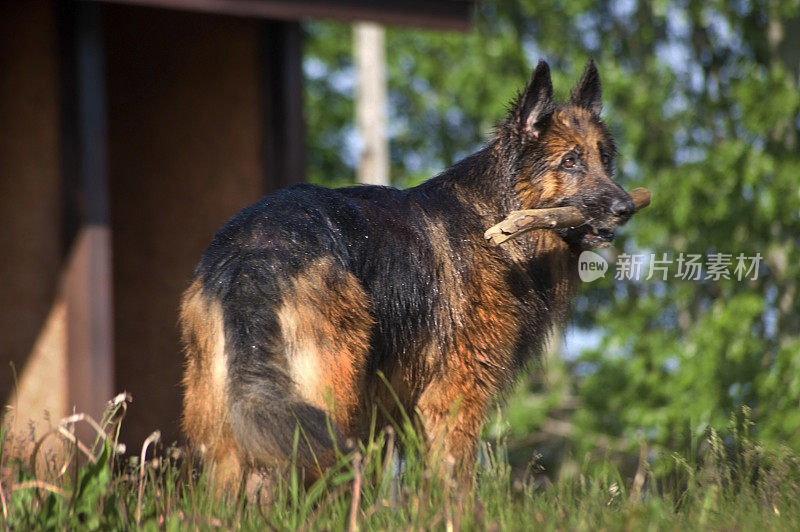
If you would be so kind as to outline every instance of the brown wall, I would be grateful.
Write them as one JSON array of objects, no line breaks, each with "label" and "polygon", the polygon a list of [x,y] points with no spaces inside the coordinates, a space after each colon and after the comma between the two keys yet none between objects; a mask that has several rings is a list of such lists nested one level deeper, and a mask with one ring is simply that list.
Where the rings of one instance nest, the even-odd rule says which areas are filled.
[{"label": "brown wall", "polygon": [[[41,415],[46,408],[56,420],[64,413],[64,363],[63,308],[55,304],[61,256],[59,89],[56,21],[54,2],[24,0],[0,2],[0,399],[5,405],[19,399],[19,418]],[[11,362],[15,367],[21,388],[12,397],[13,381]]]},{"label": "brown wall", "polygon": [[132,392],[134,401],[123,429],[124,439],[136,446],[152,431],[159,428],[167,442],[179,438],[181,356],[176,323],[179,298],[200,255],[220,225],[235,212],[259,198],[263,191],[258,56],[258,23],[241,19],[108,5],[104,10],[107,48],[109,148],[113,250],[115,357],[116,389]]}]

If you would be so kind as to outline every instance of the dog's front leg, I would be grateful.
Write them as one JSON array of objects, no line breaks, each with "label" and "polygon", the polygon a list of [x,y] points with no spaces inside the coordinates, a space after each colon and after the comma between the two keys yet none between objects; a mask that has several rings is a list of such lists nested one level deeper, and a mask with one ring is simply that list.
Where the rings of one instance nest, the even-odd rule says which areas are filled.
[{"label": "dog's front leg", "polygon": [[438,459],[454,460],[452,472],[457,479],[470,482],[472,480],[476,458],[478,441],[485,414],[487,400],[482,394],[476,393],[474,385],[446,380],[433,382],[425,391],[419,401],[417,409],[429,448],[430,457],[438,462]]}]

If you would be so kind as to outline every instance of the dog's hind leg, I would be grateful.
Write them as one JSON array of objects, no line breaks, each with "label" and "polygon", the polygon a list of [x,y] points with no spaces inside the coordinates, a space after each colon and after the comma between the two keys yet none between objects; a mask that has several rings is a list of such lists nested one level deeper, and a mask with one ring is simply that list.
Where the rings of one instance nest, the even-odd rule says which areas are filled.
[{"label": "dog's hind leg", "polygon": [[297,393],[308,403],[331,412],[338,426],[348,435],[354,435],[362,428],[361,401],[363,397],[365,370],[373,322],[368,296],[355,276],[326,258],[314,263],[292,279],[290,287],[278,311],[290,376],[294,382]]},{"label": "dog's hind leg", "polygon": [[219,492],[235,492],[243,473],[244,456],[232,433],[227,411],[226,392],[227,357],[225,351],[222,311],[219,303],[202,292],[202,284],[198,279],[185,292],[181,307],[180,318],[186,354],[182,425],[192,447],[210,464],[215,489]]}]

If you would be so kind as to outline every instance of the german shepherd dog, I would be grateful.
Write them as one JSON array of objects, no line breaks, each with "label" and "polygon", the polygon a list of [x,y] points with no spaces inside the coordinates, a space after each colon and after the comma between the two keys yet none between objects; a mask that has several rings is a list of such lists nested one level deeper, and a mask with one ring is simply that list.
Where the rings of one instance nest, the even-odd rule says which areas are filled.
[{"label": "german shepherd dog", "polygon": [[[567,103],[555,103],[549,67],[542,60],[489,142],[483,148],[423,184],[407,190],[375,186],[357,186],[333,190],[303,183],[268,195],[227,222],[204,253],[182,301],[180,318],[186,350],[183,427],[192,446],[214,465],[218,486],[232,486],[248,472],[280,467],[294,459],[311,481],[336,461],[336,449],[365,436],[375,422],[379,428],[398,416],[400,407],[416,419],[430,445],[450,454],[466,476],[472,472],[480,429],[490,403],[541,350],[554,326],[564,321],[570,298],[577,286],[577,255],[583,250],[611,242],[615,229],[635,211],[631,197],[612,179],[615,145],[601,117],[601,83],[595,64],[590,60]],[[532,231],[499,247],[491,247],[483,237],[484,231],[516,209],[576,206],[588,221],[578,228]]]}]

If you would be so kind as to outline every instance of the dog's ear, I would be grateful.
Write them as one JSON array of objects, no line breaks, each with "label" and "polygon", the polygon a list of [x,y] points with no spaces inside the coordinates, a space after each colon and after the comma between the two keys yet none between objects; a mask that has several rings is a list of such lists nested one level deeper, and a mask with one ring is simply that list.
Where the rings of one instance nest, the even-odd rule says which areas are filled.
[{"label": "dog's ear", "polygon": [[538,138],[544,127],[546,121],[552,114],[554,110],[553,95],[553,88],[549,66],[545,61],[540,60],[524,92],[519,98],[516,115],[519,129],[524,135]]},{"label": "dog's ear", "polygon": [[580,79],[571,92],[570,102],[574,105],[588,110],[598,117],[602,110],[602,91],[600,77],[597,69],[594,60],[590,59],[587,63]]}]

